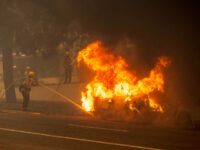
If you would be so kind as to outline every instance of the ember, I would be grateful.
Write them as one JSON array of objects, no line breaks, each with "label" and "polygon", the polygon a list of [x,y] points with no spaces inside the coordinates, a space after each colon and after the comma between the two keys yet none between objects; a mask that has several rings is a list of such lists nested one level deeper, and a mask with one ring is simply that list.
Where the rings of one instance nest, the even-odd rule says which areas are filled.
[{"label": "ember", "polygon": [[82,107],[87,111],[95,111],[95,101],[98,101],[98,104],[113,103],[111,102],[115,101],[115,103],[120,103],[124,105],[128,104],[128,109],[132,110],[136,109],[138,112],[137,102],[142,102],[154,111],[164,112],[162,106],[155,101],[151,94],[154,92],[164,92],[164,82],[163,69],[167,67],[170,63],[170,60],[166,57],[162,57],[158,58],[158,61],[152,70],[150,71],[149,76],[139,80],[136,76],[134,72],[129,70],[128,67],[129,67],[124,58],[120,56],[116,56],[108,52],[108,48],[103,46],[99,40],[95,42],[90,44],[84,49],[79,52],[77,60],[79,65],[81,61],[82,62],[87,65],[90,70],[94,71],[95,74],[92,80],[88,83],[86,87],[86,91],[82,91]]}]

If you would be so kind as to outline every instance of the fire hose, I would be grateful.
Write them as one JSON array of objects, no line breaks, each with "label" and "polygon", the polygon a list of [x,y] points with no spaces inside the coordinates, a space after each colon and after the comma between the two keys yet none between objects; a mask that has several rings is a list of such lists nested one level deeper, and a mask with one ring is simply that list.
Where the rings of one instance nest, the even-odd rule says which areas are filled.
[{"label": "fire hose", "polygon": [[[93,116],[93,114],[89,112],[88,112],[82,108],[79,104],[76,103],[72,100],[60,93],[55,90],[48,87],[43,84],[40,83],[39,85],[44,88],[50,91],[64,99],[77,107],[85,113],[91,116]],[[13,85],[14,87],[14,85],[17,81],[21,79],[22,78],[18,78],[14,80],[2,93],[0,97],[0,99],[3,98],[3,97],[5,94],[7,90],[9,90]]]},{"label": "fire hose", "polygon": [[0,97],[0,99],[3,98],[3,97],[8,90],[13,86],[14,86],[14,85],[17,81],[21,79],[22,78],[18,78],[16,79],[12,82],[10,84],[2,93]]},{"label": "fire hose", "polygon": [[67,101],[74,105],[80,109],[87,114],[91,116],[93,116],[93,114],[89,112],[88,112],[82,108],[79,104],[76,103],[72,100],[62,94],[55,90],[46,86],[45,85],[40,83],[39,85],[44,88],[56,94]]}]

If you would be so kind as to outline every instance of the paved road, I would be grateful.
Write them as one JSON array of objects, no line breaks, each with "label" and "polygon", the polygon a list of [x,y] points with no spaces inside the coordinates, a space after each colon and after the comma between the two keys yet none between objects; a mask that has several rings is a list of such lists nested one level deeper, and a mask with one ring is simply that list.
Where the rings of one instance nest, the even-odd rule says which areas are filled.
[{"label": "paved road", "polygon": [[199,141],[200,137],[200,131],[185,131],[176,129],[168,128],[155,127],[146,125],[129,123],[105,121],[95,119],[84,116],[77,117],[71,116],[49,116],[45,115],[37,114],[14,112],[0,112],[0,150],[118,150],[141,149],[147,150],[156,149],[200,149],[200,145]]}]

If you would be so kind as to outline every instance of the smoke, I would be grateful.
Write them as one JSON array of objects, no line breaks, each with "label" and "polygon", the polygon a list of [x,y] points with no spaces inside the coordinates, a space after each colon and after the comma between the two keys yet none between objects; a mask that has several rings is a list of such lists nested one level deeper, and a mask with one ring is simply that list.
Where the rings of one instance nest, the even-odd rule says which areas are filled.
[{"label": "smoke", "polygon": [[68,13],[73,14],[70,19],[77,20],[80,24],[82,31],[87,33],[95,40],[101,40],[107,46],[111,46],[114,53],[119,54],[125,57],[132,68],[137,70],[140,77],[144,76],[146,74],[156,61],[156,58],[160,56],[166,56],[172,59],[172,64],[166,73],[166,90],[168,99],[174,102],[179,101],[184,101],[184,103],[197,102],[199,101],[199,94],[200,89],[198,83],[200,83],[199,62],[199,51],[198,53],[199,46],[198,41],[199,33],[198,24],[199,26],[198,17],[198,7],[195,3],[177,2],[159,2],[151,1],[147,2],[143,1],[108,1],[100,0],[98,1],[87,0],[83,1],[67,1]]},{"label": "smoke", "polygon": [[[132,67],[140,70],[144,68],[147,70],[154,64],[156,58],[163,55],[171,58],[173,62],[170,68],[166,74],[166,90],[169,95],[168,97],[173,101],[183,101],[187,103],[194,102],[199,100],[199,93],[200,89],[198,84],[200,80],[199,66],[198,38],[199,31],[198,27],[199,23],[197,18],[198,14],[196,9],[191,7],[196,3],[192,3],[164,2],[160,3],[155,1],[147,2],[142,1],[138,2],[127,1],[123,2],[117,1],[98,1],[92,2],[84,1],[79,13],[77,13],[77,17],[81,24],[83,30],[88,32],[91,35],[95,35],[95,38],[102,40],[105,44],[113,47],[121,50],[122,55],[127,58],[127,60]],[[127,47],[125,43],[127,37],[130,41],[132,47]],[[125,46],[120,48],[120,43]],[[142,71],[138,71],[142,73]]]},{"label": "smoke", "polygon": [[[21,1],[20,4],[23,4],[24,12],[34,19],[37,20],[38,15],[34,16],[34,10],[30,7],[37,8],[40,10],[44,10],[46,14],[50,14],[50,22],[56,25],[58,29],[64,26],[67,28],[64,32],[68,32],[69,26],[77,22],[78,26],[76,29],[78,34],[88,35],[84,44],[78,44],[78,39],[74,39],[75,43],[74,47],[72,43],[70,47],[80,48],[92,41],[101,40],[107,46],[112,47],[113,52],[122,56],[125,57],[131,68],[138,70],[139,76],[144,76],[155,63],[158,56],[166,56],[172,59],[172,65],[166,73],[166,91],[168,91],[171,99],[176,99],[188,101],[198,101],[200,89],[198,83],[200,83],[199,58],[199,46],[198,41],[199,37],[198,6],[195,2],[182,2],[167,1],[163,2],[155,1],[136,1],[128,0],[124,1],[104,0],[61,0],[57,1],[51,0],[30,0],[29,2]],[[42,20],[48,19],[44,15]]]}]

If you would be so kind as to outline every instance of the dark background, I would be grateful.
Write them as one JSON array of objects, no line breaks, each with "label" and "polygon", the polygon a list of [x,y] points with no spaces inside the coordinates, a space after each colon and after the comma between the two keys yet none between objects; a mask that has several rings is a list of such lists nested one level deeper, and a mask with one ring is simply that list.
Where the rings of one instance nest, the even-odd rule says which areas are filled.
[{"label": "dark background", "polygon": [[[5,14],[2,21],[11,19],[10,21],[14,20],[15,25],[20,30],[20,25],[24,22],[35,24],[42,20],[41,26],[51,25],[56,31],[51,33],[52,29],[47,30],[46,34],[47,36],[42,45],[46,44],[47,49],[54,47],[53,42],[56,46],[60,41],[58,39],[60,38],[59,34],[67,32],[69,31],[65,29],[72,21],[79,25],[79,32],[86,33],[92,37],[92,40],[102,40],[107,46],[116,47],[117,43],[125,39],[129,39],[135,46],[135,48],[125,48],[119,53],[126,58],[132,69],[137,68],[139,76],[144,67],[148,71],[152,68],[156,61],[156,58],[160,56],[168,56],[172,61],[171,67],[166,71],[166,90],[169,95],[169,99],[182,100],[186,102],[191,102],[200,103],[200,98],[199,94],[200,90],[199,83],[200,85],[200,73],[199,69],[200,64],[199,59],[199,7],[198,2],[194,1],[146,1],[142,0],[138,1],[132,0],[60,0],[25,0],[19,1],[11,0],[7,0],[7,4],[19,10],[24,17],[13,17],[13,15],[9,16],[9,13]],[[44,41],[42,40],[37,40],[42,36],[38,36],[29,43],[34,43],[34,41]],[[32,47],[28,43],[25,47]],[[38,27],[34,30],[38,32]],[[24,44],[29,42],[20,42]],[[137,60],[133,59],[137,56]],[[54,33],[59,33],[58,35]]]},{"label": "dark background", "polygon": [[[172,64],[167,73],[166,81],[167,80],[166,86],[171,99],[175,99],[184,100],[188,102],[195,102],[199,103],[199,98],[200,86],[199,88],[200,79],[199,64],[200,66],[199,57],[199,12],[198,10],[199,6],[197,2],[193,1],[138,1],[126,0],[122,1],[118,0],[111,0],[107,1],[103,0],[96,0],[98,1],[90,0],[74,1],[60,1],[57,3],[51,1],[48,6],[43,0],[43,5],[49,8],[58,10],[57,12],[64,22],[68,20],[76,19],[80,24],[82,29],[92,35],[97,39],[103,40],[108,45],[114,45],[124,38],[124,36],[128,37],[137,47],[137,54],[142,63],[140,70],[147,66],[147,68],[151,68],[158,56],[167,56],[172,59]],[[135,54],[132,49],[124,49],[124,53],[121,55],[126,56],[129,63],[134,62],[133,58]]]}]

